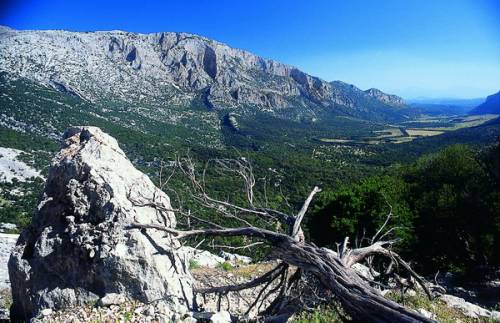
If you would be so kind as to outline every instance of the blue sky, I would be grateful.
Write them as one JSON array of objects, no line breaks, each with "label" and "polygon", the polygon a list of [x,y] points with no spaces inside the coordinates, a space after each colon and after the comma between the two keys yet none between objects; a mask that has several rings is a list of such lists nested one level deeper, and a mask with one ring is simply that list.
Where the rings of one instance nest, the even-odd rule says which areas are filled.
[{"label": "blue sky", "polygon": [[363,89],[374,87],[406,97],[451,97],[466,98],[486,96],[500,90],[500,0],[348,0],[340,1],[326,0],[278,1],[242,0],[130,1],[22,0],[10,1],[2,0],[0,6],[0,23],[17,29],[60,29],[84,31],[121,29],[136,32],[181,31],[200,34],[255,53],[259,55],[294,65],[311,74],[327,80],[340,80],[354,84]]}]

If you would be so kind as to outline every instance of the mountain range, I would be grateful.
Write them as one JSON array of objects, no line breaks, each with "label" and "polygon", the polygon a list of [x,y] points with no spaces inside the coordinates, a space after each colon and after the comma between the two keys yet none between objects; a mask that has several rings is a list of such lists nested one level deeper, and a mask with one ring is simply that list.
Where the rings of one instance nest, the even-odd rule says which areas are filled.
[{"label": "mountain range", "polygon": [[374,120],[399,120],[407,118],[412,113],[400,97],[384,93],[377,89],[361,90],[355,86],[338,81],[328,82],[305,73],[294,67],[269,59],[265,59],[243,50],[232,48],[222,43],[192,34],[167,32],[148,34],[141,34],[119,31],[93,32],[72,32],[56,30],[40,31],[20,31],[0,26],[0,72],[4,72],[8,78],[23,78],[81,98],[92,103],[107,102],[111,101],[154,106],[153,110],[165,107],[172,108],[201,107],[209,111],[235,112],[245,115],[262,112],[283,118],[298,120],[316,120],[332,114]]}]

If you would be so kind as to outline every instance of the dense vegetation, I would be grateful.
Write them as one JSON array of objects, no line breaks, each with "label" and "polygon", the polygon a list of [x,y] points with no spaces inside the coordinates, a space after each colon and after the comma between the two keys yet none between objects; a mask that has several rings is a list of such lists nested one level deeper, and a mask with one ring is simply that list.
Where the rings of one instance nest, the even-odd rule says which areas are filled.
[{"label": "dense vegetation", "polygon": [[[263,205],[294,213],[315,184],[324,190],[316,205],[310,232],[316,242],[327,245],[340,240],[348,233],[354,241],[371,236],[384,219],[391,205],[395,215],[391,224],[398,227],[391,233],[402,239],[399,248],[432,272],[439,263],[451,270],[468,270],[477,265],[498,263],[498,254],[493,254],[494,244],[498,251],[498,206],[498,190],[491,174],[497,174],[499,157],[492,152],[479,155],[472,150],[492,143],[500,133],[500,122],[496,120],[483,125],[398,144],[342,144],[322,142],[321,138],[353,139],[373,136],[373,131],[387,130],[388,124],[358,119],[354,116],[336,115],[318,120],[287,120],[265,113],[248,116],[233,114],[238,127],[227,123],[228,111],[210,111],[197,101],[190,107],[138,105],[112,101],[94,103],[20,79],[11,81],[0,74],[0,146],[24,150],[22,160],[46,174],[50,160],[59,148],[58,141],[64,130],[73,125],[95,125],[115,137],[135,166],[159,183],[159,171],[162,165],[164,174],[172,171],[171,163],[176,157],[189,155],[201,171],[207,162],[215,158],[245,158],[251,161],[256,177],[256,199]],[[39,180],[20,183],[0,183],[0,222],[12,222],[24,227],[29,221],[44,184]],[[206,176],[207,189],[213,196],[245,205],[241,181],[233,175],[209,167]],[[242,223],[215,218],[215,213],[196,206],[189,198],[190,185],[182,175],[177,171],[166,188],[175,206],[190,210],[194,215],[236,226]],[[436,236],[435,229],[457,238],[459,233],[467,233],[461,241]],[[444,148],[457,143],[466,143],[472,148],[456,147],[437,153]],[[182,214],[178,214],[180,226],[187,224]],[[236,238],[232,238],[231,243],[245,244]],[[419,157],[429,153],[436,154],[414,161]],[[431,173],[435,173],[432,183],[427,183]],[[423,250],[431,247],[432,252],[426,254]],[[441,253],[446,253],[446,259],[439,258]],[[439,217],[434,218],[434,212],[439,212]]]},{"label": "dense vegetation", "polygon": [[478,152],[462,145],[451,146],[438,153],[424,156],[411,164],[391,169],[383,175],[364,179],[358,183],[343,186],[337,190],[328,190],[321,194],[309,221],[310,235],[317,244],[333,246],[347,235],[353,241],[366,244],[366,240],[372,237],[385,220],[392,207],[393,216],[388,227],[395,229],[387,235],[387,239],[397,238],[402,240],[398,248],[410,258],[416,261],[420,270],[427,273],[443,270],[472,274],[480,268],[500,265],[500,141],[487,150]]}]

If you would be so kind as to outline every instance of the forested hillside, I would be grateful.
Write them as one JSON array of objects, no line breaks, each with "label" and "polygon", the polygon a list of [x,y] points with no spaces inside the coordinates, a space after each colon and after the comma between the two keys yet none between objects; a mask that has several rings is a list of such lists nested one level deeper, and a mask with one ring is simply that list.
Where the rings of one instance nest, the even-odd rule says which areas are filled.
[{"label": "forested hillside", "polygon": [[322,193],[310,218],[310,234],[312,239],[320,245],[330,246],[347,234],[355,241],[361,244],[374,235],[389,213],[393,214],[388,225],[393,229],[388,238],[399,239],[398,249],[408,257],[415,261],[420,271],[430,274],[440,271],[450,271],[484,278],[486,268],[498,266],[500,262],[500,207],[500,140],[495,145],[479,150],[473,150],[467,146],[457,145],[451,146],[437,153],[423,156],[413,163],[389,169],[379,176],[366,178],[357,183],[348,185]]}]

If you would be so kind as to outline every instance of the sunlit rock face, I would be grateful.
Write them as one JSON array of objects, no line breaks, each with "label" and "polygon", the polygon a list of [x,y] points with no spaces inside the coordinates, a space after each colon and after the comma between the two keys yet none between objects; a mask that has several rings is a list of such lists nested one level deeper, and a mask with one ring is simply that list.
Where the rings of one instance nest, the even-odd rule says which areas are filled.
[{"label": "sunlit rock face", "polygon": [[[401,99],[373,89],[365,92],[353,86],[348,87],[338,82],[328,82],[305,73],[294,67],[261,57],[216,41],[193,34],[168,32],[145,34],[139,34],[120,31],[90,32],[85,33],[56,30],[32,31],[19,31],[0,26],[0,71],[14,77],[22,77],[73,95],[79,96],[91,102],[114,101],[133,103],[143,103],[186,107],[200,102],[210,109],[229,109],[240,112],[254,113],[258,111],[290,117],[315,116],[325,113],[340,112],[352,115],[352,111],[362,112],[373,105],[382,116],[396,106],[404,106]],[[345,112],[339,107],[348,108]]]},{"label": "sunlit rock face", "polygon": [[163,301],[173,312],[182,313],[188,311],[192,299],[191,278],[184,256],[179,256],[176,250],[181,246],[167,234],[151,230],[147,232],[128,228],[132,222],[151,223],[175,228],[176,220],[171,208],[169,197],[155,186],[148,177],[136,169],[127,158],[115,139],[94,127],[78,127],[66,131],[62,149],[53,160],[42,198],[34,215],[32,224],[22,232],[9,261],[9,273],[12,286],[13,299],[11,318],[27,320],[46,308],[56,309],[92,303],[109,293],[115,293],[144,302]]}]

